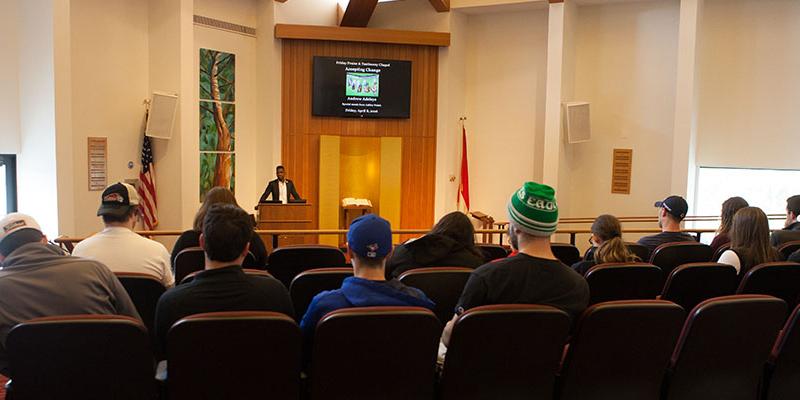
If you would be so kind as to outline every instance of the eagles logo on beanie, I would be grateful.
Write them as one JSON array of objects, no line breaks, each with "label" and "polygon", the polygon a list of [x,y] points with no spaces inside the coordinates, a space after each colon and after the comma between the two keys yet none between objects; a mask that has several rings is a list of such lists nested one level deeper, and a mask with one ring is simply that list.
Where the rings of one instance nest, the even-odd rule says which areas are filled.
[{"label": "eagles logo on beanie", "polygon": [[556,202],[554,189],[549,186],[533,182],[527,182],[513,194],[508,204],[508,212],[510,220],[522,231],[535,236],[547,237],[554,233],[556,229],[558,221],[558,207]]}]

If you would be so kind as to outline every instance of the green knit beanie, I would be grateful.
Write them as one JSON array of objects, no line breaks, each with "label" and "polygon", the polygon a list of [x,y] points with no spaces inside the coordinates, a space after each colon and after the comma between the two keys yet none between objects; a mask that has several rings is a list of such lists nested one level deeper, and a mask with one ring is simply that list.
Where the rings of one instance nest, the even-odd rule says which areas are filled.
[{"label": "green knit beanie", "polygon": [[513,194],[508,204],[508,212],[510,220],[522,231],[535,236],[547,237],[554,233],[556,229],[558,221],[558,207],[556,202],[554,189],[546,185],[533,182],[526,182],[522,187]]}]

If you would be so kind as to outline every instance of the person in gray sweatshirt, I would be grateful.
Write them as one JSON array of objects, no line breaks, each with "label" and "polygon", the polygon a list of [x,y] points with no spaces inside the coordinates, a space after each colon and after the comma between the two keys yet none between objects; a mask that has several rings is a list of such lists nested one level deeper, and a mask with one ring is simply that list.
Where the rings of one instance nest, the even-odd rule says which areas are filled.
[{"label": "person in gray sweatshirt", "polygon": [[129,316],[141,321],[139,314],[124,288],[115,276],[106,266],[99,262],[67,255],[57,246],[49,244],[38,223],[30,216],[19,213],[11,213],[0,220],[0,294],[0,348],[0,373],[8,377],[8,361],[5,346],[6,336],[15,325],[34,318],[51,316],[83,314],[108,314]]}]

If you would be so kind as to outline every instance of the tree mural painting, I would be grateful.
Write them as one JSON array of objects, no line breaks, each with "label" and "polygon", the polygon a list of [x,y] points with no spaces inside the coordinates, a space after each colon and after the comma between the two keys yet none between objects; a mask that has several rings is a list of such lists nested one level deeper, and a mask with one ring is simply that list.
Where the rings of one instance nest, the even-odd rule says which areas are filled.
[{"label": "tree mural painting", "polygon": [[[206,49],[200,49],[200,127],[201,175],[200,190],[201,198],[208,189],[215,186],[227,187],[234,191],[234,166],[235,136],[234,132],[235,116],[235,83],[235,55],[218,51]],[[215,152],[210,154],[202,152]]]}]

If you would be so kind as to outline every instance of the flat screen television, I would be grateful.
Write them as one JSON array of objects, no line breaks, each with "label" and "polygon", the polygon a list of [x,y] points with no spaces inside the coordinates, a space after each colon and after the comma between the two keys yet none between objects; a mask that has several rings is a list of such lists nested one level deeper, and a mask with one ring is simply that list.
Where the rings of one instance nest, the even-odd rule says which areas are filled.
[{"label": "flat screen television", "polygon": [[410,118],[411,61],[366,59],[316,56],[313,60],[313,81],[312,114],[316,116],[326,116],[368,118]]}]

